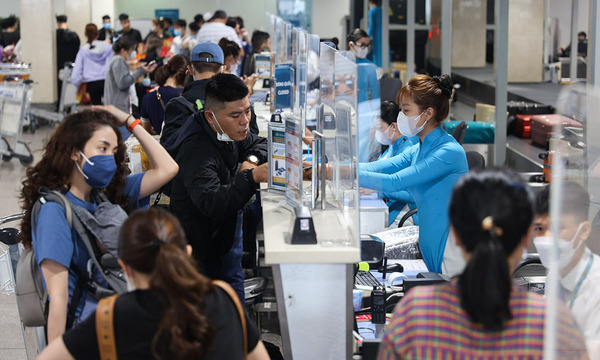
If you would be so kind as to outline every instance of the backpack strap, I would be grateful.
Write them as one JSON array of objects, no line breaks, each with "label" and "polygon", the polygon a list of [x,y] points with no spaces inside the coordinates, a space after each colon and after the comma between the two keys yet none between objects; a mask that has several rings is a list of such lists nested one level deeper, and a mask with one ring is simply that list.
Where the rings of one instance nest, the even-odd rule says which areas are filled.
[{"label": "backpack strap", "polygon": [[247,333],[246,320],[245,313],[239,298],[237,294],[234,290],[229,284],[224,281],[220,280],[213,280],[212,284],[219,287],[225,291],[229,296],[232,301],[236,307],[238,311],[242,328],[243,336],[243,348],[244,360],[247,360],[248,348]]},{"label": "backpack strap", "polygon": [[117,353],[114,329],[114,307],[118,294],[102,299],[98,302],[95,316],[96,324],[96,332],[100,358],[102,360],[117,360]]}]

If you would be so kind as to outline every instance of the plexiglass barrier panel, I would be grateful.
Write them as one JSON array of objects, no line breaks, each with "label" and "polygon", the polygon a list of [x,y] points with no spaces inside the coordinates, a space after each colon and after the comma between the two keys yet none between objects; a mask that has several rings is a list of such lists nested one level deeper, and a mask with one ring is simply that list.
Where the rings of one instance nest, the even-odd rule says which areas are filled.
[{"label": "plexiglass barrier panel", "polygon": [[335,93],[334,78],[335,56],[335,50],[327,45],[321,43],[320,46],[319,67],[320,73],[320,103],[318,113],[317,130],[322,133],[331,130],[335,130]]},{"label": "plexiglass barrier panel", "polygon": [[303,31],[295,29],[294,30],[296,41],[296,48],[294,51],[294,63],[296,67],[296,85],[295,98],[294,115],[300,118],[303,125],[305,124],[306,104],[306,97],[307,89],[306,91],[307,77],[307,34]]},{"label": "plexiglass barrier panel", "polygon": [[554,123],[548,155],[551,182],[548,188],[537,194],[533,233],[533,242],[542,263],[548,272],[546,280],[545,293],[547,301],[545,349],[545,359],[582,359],[586,346],[590,359],[597,359],[600,355],[600,288],[597,282],[600,278],[600,220],[599,216],[600,202],[600,153],[597,138],[599,133],[600,93],[592,88],[571,87],[562,90],[557,106],[557,119]]},{"label": "plexiglass barrier panel", "polygon": [[[379,85],[377,80],[376,67],[371,63],[357,63],[358,71],[358,113],[359,117],[358,122],[358,145],[357,156],[359,162],[370,162],[378,159],[381,154],[381,141],[385,142],[393,137],[393,134],[384,133],[379,140],[376,136],[377,130],[381,130],[382,125],[380,116],[381,102],[379,95]],[[386,142],[385,145],[391,145]]]},{"label": "plexiglass barrier panel", "polygon": [[357,172],[357,160],[356,156],[357,142],[358,113],[357,106],[357,68],[355,63],[347,59],[337,51],[335,57],[334,79],[335,93],[335,120],[336,124],[335,135],[335,163],[331,164],[334,168],[333,177],[334,196],[342,210],[350,232],[350,238],[358,243],[359,235],[359,198]]},{"label": "plexiglass barrier panel", "polygon": [[315,129],[317,125],[317,117],[319,105],[320,91],[320,80],[319,82],[320,70],[319,54],[320,48],[320,40],[319,35],[309,34],[307,40],[307,81],[306,90],[306,118],[305,122],[306,126],[312,129]]}]

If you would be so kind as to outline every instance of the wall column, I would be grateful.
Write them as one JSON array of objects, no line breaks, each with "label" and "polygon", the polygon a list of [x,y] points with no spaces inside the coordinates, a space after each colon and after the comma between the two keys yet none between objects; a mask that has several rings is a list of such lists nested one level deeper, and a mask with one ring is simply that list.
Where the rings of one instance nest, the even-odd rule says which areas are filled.
[{"label": "wall column", "polygon": [[32,102],[39,103],[51,103],[57,101],[56,44],[56,23],[54,11],[54,0],[20,0],[20,29],[22,45],[21,54],[23,62],[32,64],[31,79],[35,80]]}]

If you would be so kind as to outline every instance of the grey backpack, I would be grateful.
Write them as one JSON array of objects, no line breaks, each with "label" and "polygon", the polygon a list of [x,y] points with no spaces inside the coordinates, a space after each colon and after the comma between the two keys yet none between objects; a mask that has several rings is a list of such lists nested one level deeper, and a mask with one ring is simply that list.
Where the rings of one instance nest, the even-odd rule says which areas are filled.
[{"label": "grey backpack", "polygon": [[[59,203],[65,210],[65,216],[70,228],[74,228],[82,239],[87,249],[93,264],[99,271],[109,285],[110,289],[103,286],[90,278],[90,274],[79,270],[72,262],[69,268],[76,273],[78,280],[71,298],[67,314],[67,329],[71,327],[74,321],[77,308],[83,291],[86,287],[98,299],[126,291],[126,282],[122,271],[116,262],[115,246],[106,246],[110,252],[104,255],[112,261],[104,261],[96,243],[90,238],[99,234],[97,230],[103,227],[103,224],[93,224],[92,216],[83,217],[84,213],[76,206],[72,204],[65,195],[60,192],[41,187],[39,191],[41,196],[35,203],[32,209],[31,220],[32,230],[36,230],[36,220],[42,205],[49,201]],[[43,286],[41,270],[37,264],[33,248],[29,247],[23,251],[17,265],[15,290],[20,318],[24,325],[33,327],[45,325],[47,321],[48,307],[48,295]],[[112,208],[102,193],[94,193],[101,203],[99,208]],[[108,217],[113,216],[122,218],[122,214],[117,214],[114,208],[100,216]],[[109,234],[110,237],[116,237],[114,230],[115,224],[111,224],[113,229]]]},{"label": "grey backpack", "polygon": [[[32,327],[42,326],[46,324],[48,309],[48,294],[43,285],[41,269],[38,266],[32,246],[25,248],[21,254],[17,265],[15,291],[19,315],[22,322],[25,326]],[[53,201],[64,204],[65,214],[69,227],[72,227],[72,212],[67,198],[62,194],[58,192],[52,192],[38,199],[34,205],[34,209],[32,212],[32,228],[35,232],[35,222],[42,204],[48,201]],[[78,302],[73,301],[70,303],[74,304]]]}]

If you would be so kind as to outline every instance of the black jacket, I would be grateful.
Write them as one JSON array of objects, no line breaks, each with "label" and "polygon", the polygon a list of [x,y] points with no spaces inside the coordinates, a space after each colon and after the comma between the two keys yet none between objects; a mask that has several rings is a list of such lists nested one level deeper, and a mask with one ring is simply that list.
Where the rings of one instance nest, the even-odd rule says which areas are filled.
[{"label": "black jacket", "polygon": [[256,155],[263,164],[267,159],[267,140],[250,132],[244,141],[227,143],[218,141],[215,133],[208,124],[203,111],[198,111],[192,118],[200,124],[199,130],[186,138],[177,152],[176,160],[179,165],[179,172],[172,181],[170,204],[172,212],[177,215],[185,231],[189,242],[193,248],[195,257],[200,261],[206,275],[215,276],[219,269],[210,266],[230,249],[233,242],[237,219],[237,214],[256,192],[257,185],[254,181],[250,170],[238,171],[239,165],[250,155]]},{"label": "black jacket", "polygon": [[76,57],[80,47],[80,39],[76,33],[67,29],[57,29],[56,32],[57,60],[57,70],[63,69],[65,62],[75,62]]}]

